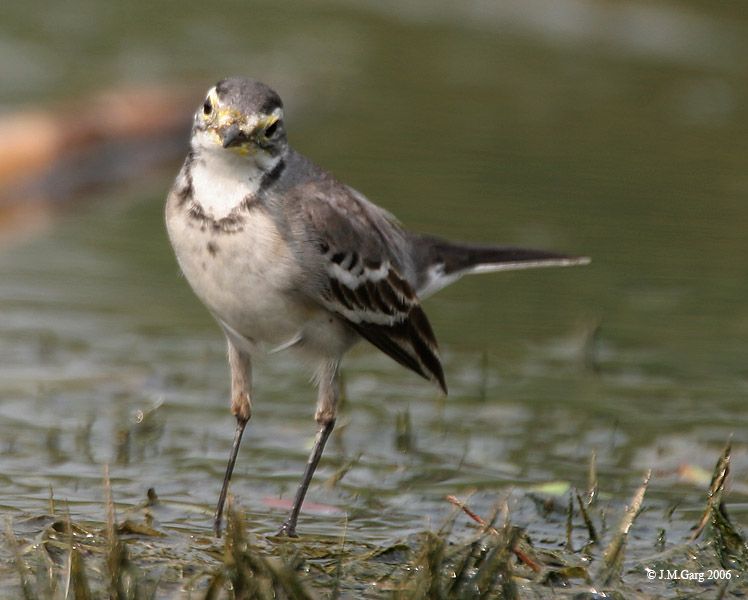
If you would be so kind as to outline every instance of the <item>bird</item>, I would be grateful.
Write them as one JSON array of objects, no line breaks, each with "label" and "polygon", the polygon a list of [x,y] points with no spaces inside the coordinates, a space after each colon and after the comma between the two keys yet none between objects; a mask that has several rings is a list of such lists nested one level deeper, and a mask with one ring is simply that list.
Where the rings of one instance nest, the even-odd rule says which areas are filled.
[{"label": "bird", "polygon": [[363,339],[447,393],[447,384],[434,333],[421,301],[467,274],[539,267],[582,265],[590,261],[587,257],[509,246],[485,246],[451,241],[407,230],[392,214],[368,200],[362,193],[340,181],[289,145],[283,104],[276,90],[252,78],[230,77],[212,86],[194,115],[188,153],[166,198],[165,223],[180,269],[193,290],[217,322],[226,337],[231,388],[230,406],[237,423],[213,522],[214,535],[220,537],[224,505],[245,427],[250,419],[255,395],[252,383],[252,357],[260,353],[292,352],[311,368],[317,392],[315,419],[318,428],[313,447],[290,510],[277,535],[295,537],[301,505],[336,421],[341,358],[355,343]]}]

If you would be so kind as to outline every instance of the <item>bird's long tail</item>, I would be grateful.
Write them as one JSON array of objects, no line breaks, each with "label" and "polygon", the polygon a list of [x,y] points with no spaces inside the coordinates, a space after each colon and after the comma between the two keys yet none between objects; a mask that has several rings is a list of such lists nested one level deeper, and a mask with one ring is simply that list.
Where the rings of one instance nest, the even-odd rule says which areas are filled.
[{"label": "bird's long tail", "polygon": [[449,241],[426,235],[414,235],[411,240],[416,270],[416,286],[419,297],[424,298],[447,286],[466,274],[481,273],[544,267],[556,267],[582,265],[590,263],[589,257],[566,255],[548,251],[506,246],[482,246]]}]

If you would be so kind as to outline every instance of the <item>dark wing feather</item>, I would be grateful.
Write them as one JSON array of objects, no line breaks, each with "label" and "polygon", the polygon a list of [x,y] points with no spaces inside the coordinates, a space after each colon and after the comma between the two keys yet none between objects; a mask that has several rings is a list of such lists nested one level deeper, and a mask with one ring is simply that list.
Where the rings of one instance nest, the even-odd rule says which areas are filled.
[{"label": "dark wing feather", "polygon": [[398,362],[428,379],[435,380],[446,393],[446,384],[434,333],[413,288],[406,278],[408,243],[405,233],[389,214],[367,201],[363,196],[333,180],[322,180],[304,186],[296,198],[297,217],[302,220],[306,246],[301,254],[310,271],[323,272],[323,279],[315,291],[317,301],[344,320],[357,333]]},{"label": "dark wing feather", "polygon": [[325,305],[334,312],[343,317],[350,327],[375,346],[401,364],[428,379],[435,379],[443,390],[447,391],[443,369],[438,355],[437,342],[429,322],[413,291],[390,265],[386,278],[374,282],[365,277],[353,290],[344,283],[340,283],[334,275],[330,276],[330,296],[325,298]]}]

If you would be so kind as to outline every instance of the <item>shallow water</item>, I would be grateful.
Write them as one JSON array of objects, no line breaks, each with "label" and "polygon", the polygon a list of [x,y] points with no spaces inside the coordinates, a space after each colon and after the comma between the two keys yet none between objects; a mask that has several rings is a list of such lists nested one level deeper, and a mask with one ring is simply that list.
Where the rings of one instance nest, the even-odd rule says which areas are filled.
[{"label": "shallow water", "polygon": [[[11,58],[0,76],[0,100],[10,108],[62,98],[85,102],[86,93],[105,83],[186,79],[204,88],[226,74],[251,74],[276,86],[286,101],[290,142],[414,228],[453,238],[544,247],[592,256],[590,267],[502,274],[466,279],[425,303],[443,352],[450,398],[362,343],[344,362],[347,401],[308,498],[299,531],[382,544],[440,522],[451,509],[443,496],[479,490],[476,509],[485,512],[507,489],[526,491],[555,480],[583,488],[594,451],[602,489],[627,499],[648,467],[655,470],[648,498],[660,509],[678,503],[675,518],[691,524],[702,504],[709,473],[690,482],[684,466],[710,470],[729,435],[733,441],[732,516],[748,522],[748,429],[746,421],[748,334],[748,176],[748,83],[743,70],[748,22],[728,9],[695,2],[677,8],[669,3],[487,3],[472,11],[437,2],[422,14],[393,3],[326,3],[317,8],[227,4],[231,19],[198,3],[131,3],[129,8],[79,1],[82,12],[74,19],[62,6],[9,1],[1,9],[0,44]],[[222,336],[179,275],[163,229],[162,206],[174,172],[104,194],[61,215],[45,233],[2,249],[0,267],[0,505],[15,521],[47,511],[51,492],[77,519],[103,520],[102,466],[109,463],[115,499],[122,511],[139,503],[153,486],[164,504],[155,515],[166,530],[207,534],[234,427],[227,402],[228,378]],[[232,488],[257,534],[272,533],[280,525],[314,437],[314,395],[305,371],[283,354],[258,364],[254,407]],[[343,466],[349,467],[336,488],[322,484]],[[411,435],[397,434],[405,414],[410,417]]]}]

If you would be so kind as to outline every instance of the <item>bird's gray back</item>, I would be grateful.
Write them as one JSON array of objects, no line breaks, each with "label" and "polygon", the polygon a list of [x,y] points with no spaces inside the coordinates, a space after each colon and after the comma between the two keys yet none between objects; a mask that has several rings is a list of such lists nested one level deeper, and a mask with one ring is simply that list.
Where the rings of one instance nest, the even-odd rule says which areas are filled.
[{"label": "bird's gray back", "polygon": [[391,214],[371,202],[359,192],[337,180],[334,176],[294,150],[290,148],[285,158],[284,169],[272,186],[267,187],[263,201],[274,216],[283,235],[296,250],[302,262],[312,261],[317,266],[320,255],[339,252],[354,252],[370,264],[387,261],[396,266],[406,280],[417,279],[413,263],[410,259],[410,237]]}]

